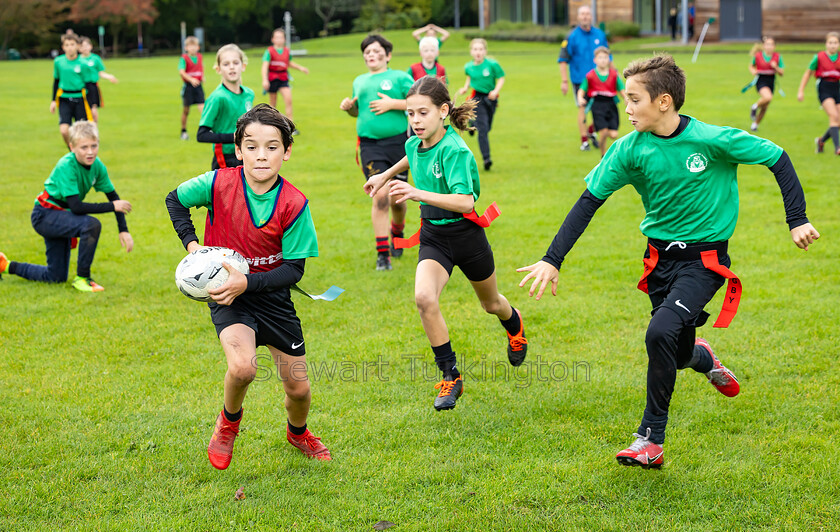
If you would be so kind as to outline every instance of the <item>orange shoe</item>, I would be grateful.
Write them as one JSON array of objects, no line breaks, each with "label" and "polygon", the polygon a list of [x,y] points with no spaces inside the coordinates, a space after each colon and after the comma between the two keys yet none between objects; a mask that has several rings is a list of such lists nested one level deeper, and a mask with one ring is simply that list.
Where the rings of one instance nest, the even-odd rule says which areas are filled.
[{"label": "orange shoe", "polygon": [[222,470],[226,469],[229,465],[231,461],[234,442],[238,434],[241,418],[235,422],[229,422],[222,411],[218,415],[213,435],[208,446],[208,457],[211,465],[217,469]]},{"label": "orange shoe", "polygon": [[519,317],[520,321],[520,329],[516,335],[507,334],[508,338],[508,347],[507,349],[509,361],[512,366],[517,367],[523,363],[526,357],[527,351],[527,340],[524,333],[524,322],[521,313],[517,309],[513,309]]},{"label": "orange shoe", "polygon": [[331,457],[330,453],[326,446],[320,441],[321,437],[315,437],[308,429],[300,436],[292,434],[287,425],[287,439],[291,445],[297,448],[306,456],[310,458],[315,458],[324,461],[330,461]]},{"label": "orange shoe", "polygon": [[462,377],[460,376],[453,380],[448,380],[444,379],[435,385],[435,389],[441,389],[434,402],[434,408],[439,411],[453,409],[456,405],[457,399],[462,395],[464,386]]},{"label": "orange shoe", "polygon": [[88,278],[76,276],[72,284],[74,288],[80,291],[87,292],[101,292],[105,290],[104,287],[95,282],[92,278],[88,277]]},{"label": "orange shoe", "polygon": [[0,277],[1,279],[4,272],[5,274],[8,267],[9,261],[4,253],[0,252]]}]

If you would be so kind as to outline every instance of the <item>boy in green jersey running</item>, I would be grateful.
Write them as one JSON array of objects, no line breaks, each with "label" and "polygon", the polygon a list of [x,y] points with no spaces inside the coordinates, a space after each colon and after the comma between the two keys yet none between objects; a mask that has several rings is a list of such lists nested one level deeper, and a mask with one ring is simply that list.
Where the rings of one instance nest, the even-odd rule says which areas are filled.
[{"label": "boy in green jersey running", "polygon": [[598,209],[612,193],[629,184],[640,193],[646,214],[640,228],[649,241],[644,261],[645,270],[638,287],[649,294],[653,309],[645,340],[649,360],[647,375],[647,403],[634,443],[616,455],[620,464],[659,468],[663,463],[663,447],[669,407],[678,369],[690,368],[706,375],[712,385],[728,398],[738,394],[740,387],[735,375],[721,364],[706,340],[695,337],[695,330],[708,320],[704,308],[728,278],[724,308],[714,326],[726,327],[736,312],[741,290],[740,280],[729,270],[728,240],[734,231],[738,213],[737,168],[739,164],[761,164],[772,169],[783,195],[786,218],[794,244],[805,251],[820,235],[806,218],[804,194],[790,159],[781,147],[738,129],[709,125],[678,112],[685,100],[685,75],[670,56],[661,55],[631,63],[624,71],[627,99],[626,112],[635,131],[616,141],[586,178],[587,188],[564,221],[542,261],[518,270],[530,272],[519,282],[522,287],[531,279],[530,293],[540,299],[549,282],[556,296],[559,266]]},{"label": "boy in green jersey running", "polygon": [[75,33],[67,33],[61,36],[61,44],[64,54],[54,58],[54,79],[50,109],[50,113],[59,112],[59,129],[65,144],[69,145],[69,129],[71,124],[77,121],[93,119],[91,111],[84,96],[85,88],[85,83],[83,75],[84,66],[78,52],[80,39]]},{"label": "boy in green jersey running", "polygon": [[[354,79],[352,97],[343,99],[339,106],[341,110],[356,118],[357,142],[364,178],[383,172],[401,160],[405,155],[404,145],[407,137],[408,125],[405,113],[405,97],[414,80],[406,72],[389,69],[389,63],[393,46],[388,40],[379,35],[370,35],[361,42],[361,50],[369,72]],[[371,213],[377,252],[376,271],[392,270],[390,256],[400,257],[403,251],[388,245],[389,225],[392,238],[403,236],[406,206],[388,197],[387,191],[382,191],[373,198]],[[408,177],[403,173],[396,178],[404,180]],[[389,208],[391,216],[389,224]]]},{"label": "boy in green jersey running", "polygon": [[80,45],[80,57],[84,66],[83,73],[83,77],[85,82],[86,98],[90,108],[92,117],[94,122],[98,122],[98,108],[102,106],[102,102],[101,91],[98,84],[98,80],[102,78],[106,79],[115,84],[118,83],[118,79],[114,76],[106,71],[100,56],[92,52],[93,48],[92,43],[89,37],[82,37]]}]

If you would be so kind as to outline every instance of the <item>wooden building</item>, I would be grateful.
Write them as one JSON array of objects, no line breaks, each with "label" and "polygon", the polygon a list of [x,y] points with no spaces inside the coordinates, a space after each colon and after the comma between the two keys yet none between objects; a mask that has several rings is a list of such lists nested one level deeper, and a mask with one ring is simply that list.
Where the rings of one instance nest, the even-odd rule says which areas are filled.
[{"label": "wooden building", "polygon": [[[821,41],[829,31],[840,31],[840,0],[695,0],[695,22],[696,36],[704,23],[713,18],[717,21],[711,25],[706,40],[757,40],[763,35],[771,35],[780,41]],[[639,24],[643,34],[670,34],[668,22],[669,13],[672,8],[681,9],[683,0],[476,0],[483,3],[486,25],[499,20],[565,25],[576,23],[576,9],[583,4],[595,6],[596,19],[598,23],[614,20],[630,21]]]}]

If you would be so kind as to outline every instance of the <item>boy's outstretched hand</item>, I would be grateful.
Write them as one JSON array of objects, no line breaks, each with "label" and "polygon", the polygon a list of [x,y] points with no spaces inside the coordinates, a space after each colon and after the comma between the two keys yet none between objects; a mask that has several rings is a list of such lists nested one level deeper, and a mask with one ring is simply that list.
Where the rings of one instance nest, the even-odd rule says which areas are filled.
[{"label": "boy's outstretched hand", "polygon": [[376,195],[376,194],[386,182],[383,174],[376,174],[370,177],[369,177],[363,187],[365,193],[372,198]]},{"label": "boy's outstretched hand", "polygon": [[537,285],[539,284],[539,289],[536,295],[536,300],[540,300],[549,281],[552,285],[551,292],[556,297],[559,272],[557,268],[545,261],[540,261],[529,266],[518,268],[516,272],[530,272],[522,280],[519,284],[519,287],[523,287],[530,279],[534,279],[529,290],[529,296],[534,296]]},{"label": "boy's outstretched hand", "polygon": [[215,289],[208,290],[208,292],[215,302],[221,305],[231,305],[236,297],[244,292],[247,287],[247,279],[244,274],[239,271],[234,267],[224,261],[222,265],[229,273],[229,278],[223,285]]},{"label": "boy's outstretched hand", "polygon": [[821,237],[816,229],[809,223],[804,224],[796,227],[791,230],[791,236],[795,244],[800,248],[806,251],[808,250],[808,246]]},{"label": "boy's outstretched hand", "polygon": [[119,232],[119,239],[121,243],[122,247],[124,247],[127,253],[130,253],[133,249],[134,245],[134,241],[129,232]]}]

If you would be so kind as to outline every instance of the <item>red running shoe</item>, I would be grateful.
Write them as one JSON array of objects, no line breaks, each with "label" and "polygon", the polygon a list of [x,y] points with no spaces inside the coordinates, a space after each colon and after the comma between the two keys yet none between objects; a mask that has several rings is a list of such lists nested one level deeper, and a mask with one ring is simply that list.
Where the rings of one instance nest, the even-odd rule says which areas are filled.
[{"label": "red running shoe", "polygon": [[324,461],[330,461],[331,457],[330,453],[326,446],[320,441],[321,437],[316,437],[307,429],[303,435],[298,436],[293,434],[287,426],[287,439],[293,446],[297,448],[306,456],[310,458],[315,458]]},{"label": "red running shoe", "polygon": [[705,374],[710,382],[719,392],[728,397],[733,397],[739,394],[740,388],[738,380],[730,370],[723,366],[712,350],[709,343],[704,338],[697,338],[694,344],[700,346],[707,350],[713,359],[714,365],[713,369],[709,372]]},{"label": "red running shoe", "polygon": [[515,336],[507,332],[508,340],[508,345],[507,352],[510,364],[515,367],[520,366],[526,358],[528,343],[524,333],[524,322],[520,311],[516,309],[513,309],[515,313],[519,316],[520,322],[520,329]]},{"label": "red running shoe", "polygon": [[664,463],[664,451],[662,446],[654,443],[649,440],[651,429],[647,427],[647,433],[644,437],[637,433],[632,434],[637,439],[629,447],[619,452],[616,456],[616,458],[620,464],[628,466],[640,466],[644,469],[652,468],[657,469],[661,468]]},{"label": "red running shoe", "polygon": [[235,422],[230,422],[221,411],[217,418],[213,435],[208,446],[208,457],[210,462],[216,469],[223,470],[227,468],[231,462],[234,443],[236,436],[238,435],[241,419]]}]

